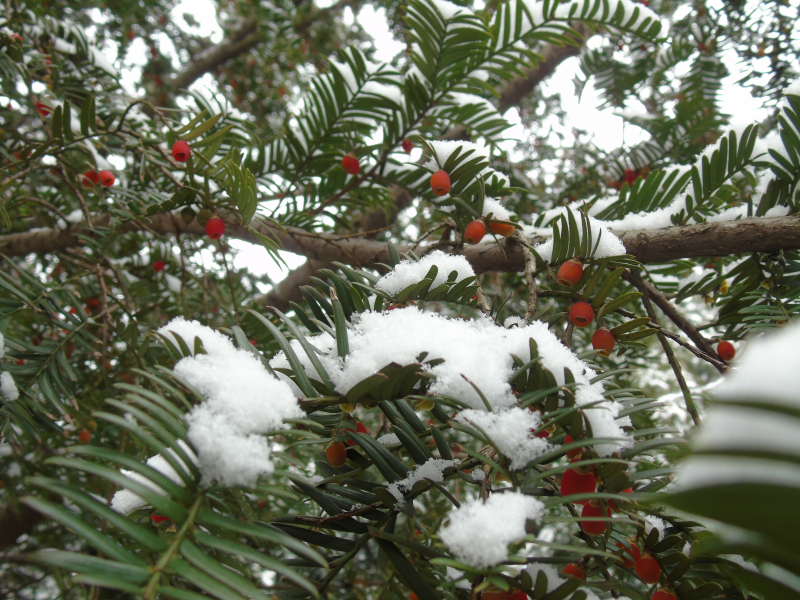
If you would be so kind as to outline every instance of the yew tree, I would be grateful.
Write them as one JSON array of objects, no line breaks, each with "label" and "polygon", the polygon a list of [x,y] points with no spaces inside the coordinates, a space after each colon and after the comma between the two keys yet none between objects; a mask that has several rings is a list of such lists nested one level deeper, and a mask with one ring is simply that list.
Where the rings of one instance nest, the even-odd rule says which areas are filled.
[{"label": "yew tree", "polygon": [[[800,599],[800,329],[800,143],[797,7],[783,0],[713,2],[674,0],[411,0],[223,2],[7,0],[0,36],[0,598],[264,599],[317,597],[401,600]],[[571,124],[560,99],[590,86],[642,141],[614,149]],[[738,88],[758,98],[766,119],[724,114],[721,97]],[[404,49],[386,63],[376,58],[387,42],[352,17],[376,13]],[[578,61],[574,90],[551,91],[546,81]],[[241,264],[240,254],[289,272],[279,281]]]}]

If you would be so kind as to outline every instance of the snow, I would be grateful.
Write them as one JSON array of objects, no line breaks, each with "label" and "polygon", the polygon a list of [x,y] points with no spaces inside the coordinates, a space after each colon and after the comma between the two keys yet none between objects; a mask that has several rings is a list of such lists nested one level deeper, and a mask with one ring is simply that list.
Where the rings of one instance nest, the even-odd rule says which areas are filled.
[{"label": "snow", "polygon": [[5,352],[4,339],[4,335],[0,332],[0,359],[4,358]]},{"label": "snow", "polygon": [[6,400],[10,402],[18,399],[20,394],[12,375],[7,371],[3,371],[0,375],[0,392]]},{"label": "snow", "polygon": [[444,481],[444,470],[449,467],[457,467],[461,460],[448,460],[431,458],[421,465],[417,465],[415,469],[409,476],[402,480],[390,484],[387,488],[390,493],[397,499],[399,505],[404,504],[404,493],[410,492],[416,482],[421,481],[427,478],[433,481],[440,482]]},{"label": "snow", "polygon": [[471,479],[476,482],[483,482],[486,478],[486,473],[479,467],[477,467],[470,472]]},{"label": "snow", "polygon": [[[770,483],[800,487],[800,468],[789,460],[796,461],[800,454],[800,438],[796,435],[797,421],[785,414],[759,408],[759,404],[781,406],[794,411],[800,410],[800,354],[796,351],[800,340],[800,326],[794,325],[750,340],[737,365],[717,389],[717,396],[724,402],[710,408],[704,424],[694,441],[694,447],[705,454],[691,456],[678,472],[675,490],[730,483]],[[730,455],[726,456],[714,455],[739,449],[748,452],[763,452],[787,456],[787,462]]]},{"label": "snow", "polygon": [[551,449],[551,445],[542,438],[535,437],[533,433],[541,424],[539,413],[517,407],[513,407],[506,410],[491,412],[472,410],[464,410],[456,416],[456,421],[468,425],[475,424],[488,435],[503,455],[510,460],[510,468],[515,471],[523,469],[531,461]]},{"label": "snow", "polygon": [[304,416],[290,387],[270,374],[251,352],[235,348],[227,337],[195,321],[187,321],[179,317],[157,331],[166,337],[174,339],[173,333],[177,334],[193,349],[195,336],[201,338],[206,354],[183,357],[175,366],[174,372],[194,386],[207,399],[187,413],[188,438],[197,452],[204,485],[218,482],[225,486],[254,486],[259,476],[272,473],[273,465],[270,459],[270,446],[263,434],[283,428],[284,419],[300,418]]},{"label": "snow", "polygon": [[425,255],[420,261],[403,260],[391,271],[378,281],[375,287],[392,295],[397,295],[411,284],[417,284],[422,281],[432,266],[437,266],[438,273],[429,289],[433,289],[445,283],[451,272],[456,271],[458,275],[456,282],[475,276],[474,270],[465,257],[447,254],[438,249]]},{"label": "snow", "polygon": [[654,528],[658,533],[658,541],[663,540],[666,526],[665,522],[661,519],[657,517],[650,515],[644,515],[645,527],[645,531],[648,535]]},{"label": "snow", "polygon": [[524,495],[519,492],[493,493],[485,502],[478,499],[468,502],[448,515],[449,523],[442,528],[440,536],[445,545],[457,559],[474,568],[489,568],[508,559],[508,544],[522,540],[526,536],[526,520],[539,521],[544,511],[544,505],[534,497]]},{"label": "snow", "polygon": [[[126,514],[149,505],[146,500],[128,489],[116,491],[111,502],[111,508],[121,514]],[[146,465],[157,471],[178,485],[183,486],[183,481],[176,471],[161,454],[148,458]],[[168,495],[165,491],[146,477],[136,472],[122,469],[120,472],[131,480],[144,486],[163,496]],[[196,464],[196,457],[192,451],[183,441],[179,439],[178,444],[190,459]],[[166,449],[185,471],[189,470],[174,450]]]},{"label": "snow", "polygon": [[528,573],[532,580],[534,587],[539,573],[539,572],[543,572],[547,579],[547,593],[550,593],[564,583],[560,576],[558,571],[553,565],[544,563],[532,563],[526,567],[525,571]]},{"label": "snow", "polygon": [[382,436],[377,439],[378,442],[382,444],[387,445],[399,444],[401,443],[398,436],[394,433],[390,433]]},{"label": "snow", "polygon": [[93,64],[113,77],[117,77],[120,75],[109,59],[96,47],[90,47],[90,51]]},{"label": "snow", "polygon": [[[591,227],[592,241],[592,251],[597,245],[597,249],[592,256],[597,259],[622,255],[626,253],[624,245],[620,239],[613,234],[607,224],[592,217],[589,217],[589,223]],[[539,255],[544,261],[548,262],[552,261],[553,243],[552,237],[534,248]],[[583,239],[582,228],[578,220],[579,232],[579,239]]]},{"label": "snow", "polygon": [[168,289],[173,293],[180,294],[182,289],[182,283],[180,279],[174,276],[164,273],[165,280],[167,284]]},{"label": "snow", "polygon": [[488,161],[488,156],[486,150],[475,143],[466,141],[446,141],[432,140],[428,142],[433,150],[435,159],[431,159],[423,166],[433,172],[438,171],[441,165],[443,166],[449,158],[458,148],[462,148],[459,158],[461,158],[471,150],[475,151],[468,155],[470,160],[478,157],[482,157]]},{"label": "snow", "polygon": [[[564,368],[570,370],[577,384],[575,399],[579,406],[593,405],[583,409],[595,437],[614,439],[595,446],[595,450],[603,457],[632,444],[630,437],[625,434],[616,419],[622,407],[619,403],[603,398],[603,382],[588,383],[596,374],[556,337],[546,324],[537,321],[510,329],[496,326],[491,319],[484,317],[469,321],[421,311],[418,307],[411,306],[381,313],[362,313],[348,332],[350,352],[343,361],[337,356],[335,340],[328,333],[309,338],[310,343],[319,350],[319,360],[328,373],[337,392],[344,395],[358,383],[392,363],[406,365],[414,363],[422,352],[427,352],[427,360],[443,358],[443,363],[422,368],[434,375],[429,392],[458,399],[477,411],[485,410],[484,402],[462,375],[468,377],[482,392],[494,409],[513,407],[517,402],[508,383],[514,371],[512,353],[525,362],[530,360],[529,339],[536,340],[541,365],[552,373],[558,385],[564,385]],[[316,372],[299,343],[293,339],[291,346],[310,377],[317,377]],[[269,362],[273,368],[289,368],[288,361],[282,351]],[[290,383],[288,376],[280,375],[281,379]]]},{"label": "snow", "polygon": [[784,95],[800,95],[800,78],[787,87],[784,91]]},{"label": "snow", "polygon": [[719,388],[718,395],[724,400],[731,402],[742,400],[772,402],[797,408],[800,407],[800,396],[796,393],[800,388],[800,354],[797,350],[800,345],[800,325],[793,325],[755,339],[750,338],[736,370],[730,374]]},{"label": "snow", "polygon": [[497,199],[485,197],[484,201],[483,212],[482,216],[486,216],[491,212],[494,219],[505,221],[510,221],[511,213]]}]

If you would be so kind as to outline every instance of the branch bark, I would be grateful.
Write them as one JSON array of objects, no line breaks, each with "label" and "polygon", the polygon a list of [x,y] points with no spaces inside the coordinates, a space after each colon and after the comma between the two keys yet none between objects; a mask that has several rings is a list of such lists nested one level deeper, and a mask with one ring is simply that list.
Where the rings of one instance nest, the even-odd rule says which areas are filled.
[{"label": "branch bark", "polygon": [[233,32],[229,38],[218,44],[209,48],[195,56],[184,71],[173,78],[169,84],[175,89],[188,88],[192,83],[205,74],[212,71],[229,60],[247,51],[258,44],[261,40],[261,35],[257,28],[257,21],[255,17],[249,17],[237,31]]},{"label": "branch bark", "polygon": [[[800,248],[800,214],[781,217],[745,219],[719,223],[690,225],[646,231],[619,231],[614,233],[625,243],[626,251],[642,263],[661,263],[669,260],[784,250]],[[323,262],[338,261],[358,267],[370,268],[390,261],[386,243],[369,239],[310,233],[304,230],[288,227],[283,231],[273,226],[253,223],[252,227],[279,240],[284,250]],[[92,236],[94,232],[79,222],[66,229],[53,229],[0,235],[0,253],[10,256],[22,256],[32,253],[56,252],[84,244],[79,236]],[[449,253],[464,255],[478,274],[489,271],[524,272],[525,262],[522,247],[511,238],[500,243],[484,243],[464,248],[449,247]],[[161,214],[126,223],[119,228],[119,233],[148,229],[159,234],[185,234],[201,237],[205,235],[204,229],[195,221],[186,226],[178,215]],[[227,224],[227,236],[259,244],[257,238],[248,228],[235,224]],[[107,226],[110,218],[105,216],[92,221],[95,228]],[[427,252],[429,246],[419,246],[414,250],[418,255]],[[401,245],[398,250],[404,253],[408,248]],[[535,244],[544,237],[529,240]]]}]

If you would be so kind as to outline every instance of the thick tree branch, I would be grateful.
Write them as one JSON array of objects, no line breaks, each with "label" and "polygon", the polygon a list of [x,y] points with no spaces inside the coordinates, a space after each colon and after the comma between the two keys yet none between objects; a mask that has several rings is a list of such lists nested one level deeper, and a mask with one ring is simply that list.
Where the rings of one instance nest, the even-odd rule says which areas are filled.
[{"label": "thick tree branch", "polygon": [[[800,248],[800,214],[785,217],[755,218],[709,224],[700,224],[645,231],[629,231],[615,232],[625,244],[626,251],[642,263],[658,263],[677,259],[776,251]],[[322,262],[340,261],[353,266],[371,268],[377,264],[390,262],[387,246],[384,242],[329,234],[314,234],[297,228],[285,228],[284,232],[274,226],[253,223],[262,234],[275,237],[282,243],[283,249]],[[80,235],[94,235],[82,224],[75,224],[66,230],[52,229],[11,234],[0,236],[0,253],[10,256],[23,256],[30,253],[55,252],[82,245]],[[464,255],[478,274],[489,271],[522,272],[526,266],[522,249],[513,239],[506,239],[501,244],[485,243],[460,249],[450,248],[451,253]],[[194,221],[186,226],[178,215],[162,214],[127,223],[120,228],[121,232],[148,229],[156,233],[169,235],[180,233],[201,237],[205,235],[204,229]],[[258,243],[256,236],[244,226],[229,224],[226,232],[230,237]],[[93,222],[95,228],[109,225],[106,215]],[[417,254],[425,254],[427,247],[421,246],[415,249]],[[408,249],[401,245],[397,250],[404,252]],[[531,244],[542,240],[532,239]]]},{"label": "thick tree branch", "polygon": [[175,89],[182,89],[187,88],[195,81],[205,74],[214,70],[229,60],[249,50],[261,41],[261,35],[257,28],[257,21],[255,17],[249,17],[239,29],[231,34],[229,38],[220,43],[207,49],[195,56],[184,71],[173,78],[169,84]]}]

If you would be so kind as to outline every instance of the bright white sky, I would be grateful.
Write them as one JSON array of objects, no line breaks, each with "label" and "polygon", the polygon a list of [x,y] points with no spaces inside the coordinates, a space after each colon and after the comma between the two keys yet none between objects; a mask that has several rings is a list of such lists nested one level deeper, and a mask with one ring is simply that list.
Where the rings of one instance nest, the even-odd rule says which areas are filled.
[{"label": "bright white sky", "polygon": [[[623,145],[633,145],[647,139],[648,135],[640,129],[629,124],[625,125],[620,117],[614,115],[610,109],[601,108],[601,100],[590,80],[579,99],[576,95],[573,82],[580,70],[578,58],[571,58],[561,64],[552,77],[545,82],[544,90],[546,94],[559,93],[571,127],[582,129],[593,135],[595,144],[607,152]],[[734,116],[731,122],[760,120],[768,116],[758,99],[752,97],[749,92],[734,83],[741,76],[733,52],[722,55],[722,60],[732,74],[723,81],[721,110]],[[356,18],[367,33],[373,36],[377,50],[376,60],[389,61],[406,46],[393,39],[387,23],[384,9],[364,6],[356,17],[348,6],[343,13],[344,24],[352,24]],[[199,33],[210,35],[213,42],[222,40],[222,32],[216,20],[214,3],[210,0],[185,0],[173,8],[172,15],[178,25],[197,34],[198,28],[190,28],[181,15],[188,13],[199,22]],[[246,268],[256,275],[267,273],[275,282],[283,279],[288,272],[285,267],[274,263],[263,248],[232,239],[229,244],[240,252],[233,263],[239,268]],[[139,78],[138,66],[143,64],[146,50],[143,40],[137,38],[133,43],[142,45],[141,51],[134,47],[126,58],[138,55],[142,57],[142,62],[127,73],[122,69],[123,77],[128,85]],[[522,127],[518,125],[508,130],[507,150],[512,150],[516,141],[523,133]],[[291,269],[300,266],[306,259],[284,251],[283,256]],[[165,34],[159,41],[162,51],[168,55],[172,43]],[[520,123],[516,109],[511,109],[505,116],[512,123]],[[203,87],[214,85],[208,76],[194,85]],[[333,4],[334,0],[316,0],[317,6],[324,7]],[[644,111],[643,107],[631,106],[636,110]],[[590,46],[600,39],[589,40]]]}]

